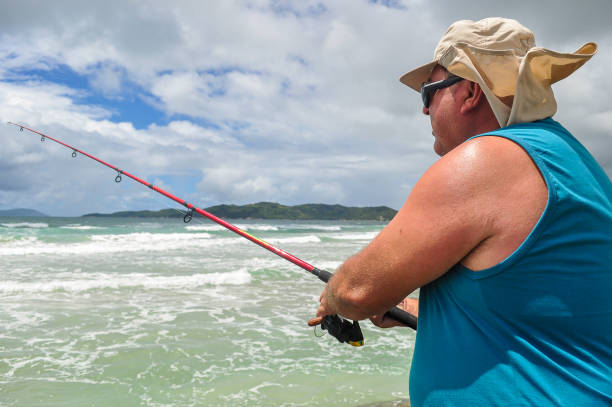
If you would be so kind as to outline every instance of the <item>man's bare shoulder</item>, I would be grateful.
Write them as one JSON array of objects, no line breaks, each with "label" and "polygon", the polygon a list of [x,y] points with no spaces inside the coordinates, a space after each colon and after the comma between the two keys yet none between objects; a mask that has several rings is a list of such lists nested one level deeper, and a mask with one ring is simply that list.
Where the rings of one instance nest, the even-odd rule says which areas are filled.
[{"label": "man's bare shoulder", "polygon": [[528,184],[532,177],[541,178],[537,168],[525,150],[513,141],[502,137],[494,136],[484,136],[468,140],[457,147],[441,158],[427,170],[413,192],[418,192],[423,189],[430,193],[438,193],[441,199],[463,198],[468,199],[480,197],[484,194],[499,193],[509,185],[522,184],[526,179]]},{"label": "man's bare shoulder", "polygon": [[[453,213],[465,223],[464,228],[480,233],[483,238],[463,261],[465,265],[473,269],[482,269],[497,264],[513,252],[521,243],[534,227],[545,208],[548,197],[548,191],[543,178],[534,162],[523,148],[511,140],[496,136],[483,136],[466,141],[443,157],[427,171],[423,178],[422,188],[413,190],[417,196],[430,201],[434,199],[441,201],[440,205],[447,208],[446,213]],[[437,190],[438,197],[434,198],[427,192]]]}]

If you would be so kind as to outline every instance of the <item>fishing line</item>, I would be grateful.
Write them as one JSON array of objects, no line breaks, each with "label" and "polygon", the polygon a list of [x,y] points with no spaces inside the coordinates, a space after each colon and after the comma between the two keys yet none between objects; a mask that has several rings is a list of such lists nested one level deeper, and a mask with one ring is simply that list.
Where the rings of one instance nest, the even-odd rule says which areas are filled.
[{"label": "fishing line", "polygon": [[[192,219],[195,212],[258,245],[284,259],[291,262],[318,277],[321,281],[326,282],[331,278],[332,273],[315,267],[291,254],[273,246],[269,243],[262,240],[216,216],[148,182],[126,171],[104,161],[99,158],[45,134],[21,124],[8,122],[9,125],[18,127],[21,133],[24,129],[41,137],[41,141],[50,140],[67,148],[72,151],[72,157],[75,158],[80,154],[116,171],[115,182],[119,183],[126,176],[183,206],[187,209],[184,219],[185,223]],[[363,345],[363,336],[359,341],[357,337],[362,334],[356,321],[351,323],[335,315],[326,315],[321,326],[340,341],[349,343],[355,346]],[[389,317],[416,330],[417,326],[417,318],[403,310],[395,307],[386,313],[384,317]]]}]

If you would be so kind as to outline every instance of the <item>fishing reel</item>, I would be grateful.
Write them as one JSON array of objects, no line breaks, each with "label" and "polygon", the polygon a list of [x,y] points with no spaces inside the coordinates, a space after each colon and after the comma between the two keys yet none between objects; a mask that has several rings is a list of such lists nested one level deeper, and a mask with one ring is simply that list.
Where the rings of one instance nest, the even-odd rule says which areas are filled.
[{"label": "fishing reel", "polygon": [[321,320],[316,318],[310,321],[309,320],[309,325],[314,325],[316,330],[316,326],[320,320],[322,330],[326,330],[341,343],[346,343],[358,347],[363,346],[364,340],[358,321],[353,321],[351,322],[336,315],[326,315]]}]

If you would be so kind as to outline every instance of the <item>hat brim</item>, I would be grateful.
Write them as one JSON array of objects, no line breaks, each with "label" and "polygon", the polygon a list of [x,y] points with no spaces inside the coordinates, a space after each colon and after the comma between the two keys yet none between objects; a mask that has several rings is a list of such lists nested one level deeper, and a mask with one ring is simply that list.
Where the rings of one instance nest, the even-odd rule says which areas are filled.
[{"label": "hat brim", "polygon": [[437,61],[433,61],[408,72],[399,78],[400,82],[408,86],[418,92],[420,92],[422,84],[428,80],[433,70],[438,63]]}]

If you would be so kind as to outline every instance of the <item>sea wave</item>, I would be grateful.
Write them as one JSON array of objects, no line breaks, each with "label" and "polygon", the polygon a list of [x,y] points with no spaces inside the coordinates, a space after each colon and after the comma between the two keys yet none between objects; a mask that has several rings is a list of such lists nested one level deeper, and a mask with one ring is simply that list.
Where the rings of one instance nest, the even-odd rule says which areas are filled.
[{"label": "sea wave", "polygon": [[318,236],[314,235],[306,235],[304,236],[294,236],[288,237],[270,238],[266,239],[268,242],[276,244],[289,243],[314,243],[321,242],[321,240]]},{"label": "sea wave", "polygon": [[8,228],[32,228],[36,229],[47,228],[49,227],[49,225],[45,223],[35,223],[25,222],[22,222],[18,223],[1,223],[0,226]]},{"label": "sea wave", "polygon": [[227,229],[220,225],[190,225],[185,227],[186,230],[191,231],[203,231],[210,232],[219,231],[223,231],[227,230]]},{"label": "sea wave", "polygon": [[332,239],[343,240],[365,240],[369,241],[375,238],[379,234],[378,230],[374,232],[352,233],[334,234],[326,236]]},{"label": "sea wave", "polygon": [[263,225],[256,224],[252,225],[234,225],[237,227],[241,229],[246,231],[250,230],[263,231],[277,231],[280,229],[276,226],[272,225]]},{"label": "sea wave", "polygon": [[246,269],[240,269],[235,271],[201,274],[166,276],[136,273],[117,275],[105,273],[89,273],[86,278],[74,276],[61,279],[40,282],[0,281],[0,293],[8,294],[23,293],[40,293],[61,291],[68,292],[79,292],[102,289],[118,289],[131,287],[149,289],[172,290],[208,286],[233,285],[241,285],[250,284],[252,277]]},{"label": "sea wave", "polygon": [[105,229],[105,228],[97,226],[74,224],[76,225],[68,225],[59,227],[62,229],[79,230],[94,230]]},{"label": "sea wave", "polygon": [[[0,256],[31,255],[85,255],[130,252],[164,252],[178,250],[224,246],[247,243],[245,239],[237,236],[221,236],[209,233],[211,228],[201,229],[197,226],[193,226],[198,233],[181,232],[171,233],[160,233],[140,232],[120,234],[104,234],[87,236],[85,240],[78,242],[49,242],[39,238],[31,236],[25,238],[11,239],[0,242]],[[281,247],[286,244],[297,244],[320,243],[322,238],[340,241],[371,241],[379,232],[347,233],[322,233],[275,235],[265,237],[264,240],[270,243]]]},{"label": "sea wave", "polygon": [[311,224],[298,223],[286,225],[286,229],[294,231],[308,230],[309,231],[322,231],[326,232],[331,231],[341,231],[343,228],[339,225],[331,225]]},{"label": "sea wave", "polygon": [[[210,225],[208,224],[202,224],[200,225],[194,225],[186,226],[185,229],[191,231],[212,231],[210,232],[219,231],[224,231],[229,229],[217,224]],[[251,225],[237,224],[233,226],[245,231],[253,230],[260,231],[279,231],[279,227],[274,225],[257,225],[259,224]]]},{"label": "sea wave", "polygon": [[52,254],[63,255],[85,255],[124,252],[163,251],[182,249],[189,247],[200,247],[226,243],[231,239],[211,239],[212,235],[205,233],[192,234],[186,233],[152,233],[140,232],[134,233],[113,235],[113,234],[92,235],[88,240],[75,243],[51,243],[43,241],[35,237],[30,237],[13,241],[0,245],[0,256]]},{"label": "sea wave", "polygon": [[[234,226],[246,231],[252,230],[255,231],[286,231],[284,230],[299,231],[303,230],[314,231],[337,232],[342,230],[342,226],[332,225],[321,225],[315,224],[311,225],[307,224],[273,225],[268,225],[258,224],[252,225],[238,224]],[[212,232],[219,231],[224,231],[228,229],[218,224],[202,224],[200,225],[190,225],[185,227],[186,230],[193,231],[208,231]]]}]

